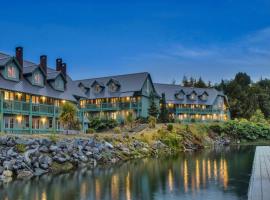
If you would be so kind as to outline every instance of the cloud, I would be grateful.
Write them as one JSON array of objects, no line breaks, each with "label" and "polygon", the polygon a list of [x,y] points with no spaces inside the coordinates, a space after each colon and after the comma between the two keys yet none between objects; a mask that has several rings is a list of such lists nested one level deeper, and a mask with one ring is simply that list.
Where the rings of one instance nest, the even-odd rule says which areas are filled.
[{"label": "cloud", "polygon": [[207,80],[218,81],[223,78],[232,78],[238,71],[244,71],[251,75],[255,80],[262,76],[270,79],[270,27],[253,32],[245,36],[233,41],[225,43],[212,43],[202,46],[197,46],[185,44],[175,44],[150,53],[145,53],[134,57],[133,62],[130,66],[136,65],[141,67],[143,71],[150,71],[159,82],[165,81],[169,81],[177,77],[185,75],[196,76],[201,76]]}]

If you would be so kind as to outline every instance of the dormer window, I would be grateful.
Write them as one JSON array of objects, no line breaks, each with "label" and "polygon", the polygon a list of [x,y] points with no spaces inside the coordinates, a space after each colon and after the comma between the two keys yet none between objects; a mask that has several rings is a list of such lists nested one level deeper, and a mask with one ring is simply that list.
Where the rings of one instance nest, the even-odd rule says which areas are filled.
[{"label": "dormer window", "polygon": [[12,65],[8,65],[10,66],[7,66],[7,77],[13,79],[18,79],[18,71],[17,67],[16,67]]},{"label": "dormer window", "polygon": [[118,87],[115,83],[112,82],[109,86],[110,91],[113,92],[117,91]]},{"label": "dormer window", "polygon": [[175,94],[176,99],[181,100],[183,100],[185,96],[185,94],[183,90],[181,90],[181,91]]},{"label": "dormer window", "polygon": [[64,80],[60,77],[62,76],[58,76],[55,80],[55,89],[57,90],[64,91]]},{"label": "dormer window", "polygon": [[94,87],[95,94],[96,93],[100,93],[102,89],[100,85],[96,84]]},{"label": "dormer window", "polygon": [[33,73],[33,83],[34,85],[43,86],[44,82],[44,79],[42,74],[38,71],[37,71]]},{"label": "dormer window", "polygon": [[194,91],[188,95],[190,100],[195,100],[197,95],[195,91]]}]

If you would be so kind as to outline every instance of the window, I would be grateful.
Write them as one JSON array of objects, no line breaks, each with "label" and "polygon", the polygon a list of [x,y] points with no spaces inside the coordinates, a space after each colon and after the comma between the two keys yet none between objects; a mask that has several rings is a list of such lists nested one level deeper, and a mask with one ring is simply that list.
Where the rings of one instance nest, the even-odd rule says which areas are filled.
[{"label": "window", "polygon": [[97,84],[94,86],[95,93],[100,93],[101,91],[101,86]]},{"label": "window", "polygon": [[109,86],[110,91],[113,92],[117,91],[118,89],[118,87],[115,83],[111,82]]},{"label": "window", "polygon": [[55,81],[55,89],[58,90],[59,90],[63,91],[64,89],[64,83],[63,79],[59,76]]},{"label": "window", "polygon": [[38,71],[34,73],[33,76],[33,84],[42,86],[43,84],[43,80],[44,82],[42,74]]},{"label": "window", "polygon": [[12,66],[8,66],[7,69],[7,76],[8,78],[17,79],[18,78],[17,75],[17,68],[16,67],[11,65]]}]

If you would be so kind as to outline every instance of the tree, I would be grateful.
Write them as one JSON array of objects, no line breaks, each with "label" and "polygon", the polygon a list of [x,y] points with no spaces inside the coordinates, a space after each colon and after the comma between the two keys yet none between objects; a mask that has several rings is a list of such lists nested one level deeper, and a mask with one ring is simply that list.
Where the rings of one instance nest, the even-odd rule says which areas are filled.
[{"label": "tree", "polygon": [[165,123],[167,123],[169,120],[169,113],[167,108],[166,103],[165,93],[162,93],[162,97],[160,101],[160,113],[159,118],[160,122]]},{"label": "tree", "polygon": [[205,82],[203,81],[201,77],[200,77],[198,81],[194,83],[194,87],[203,88],[207,88],[207,86]]},{"label": "tree", "polygon": [[186,76],[183,76],[182,85],[182,86],[187,87],[189,86],[189,82]]},{"label": "tree", "polygon": [[152,116],[156,118],[158,116],[159,112],[159,111],[156,104],[155,99],[155,95],[153,93],[152,91],[149,97],[149,101],[150,105],[148,111],[149,116]]},{"label": "tree", "polygon": [[69,102],[65,102],[61,107],[61,112],[59,117],[60,121],[63,125],[65,129],[71,130],[74,129],[78,130],[80,129],[80,125],[79,121],[77,117],[77,111],[78,111],[77,107],[73,104]]},{"label": "tree", "polygon": [[254,113],[250,119],[250,121],[257,123],[267,123],[267,121],[264,116],[264,115],[260,109],[257,109],[255,113]]},{"label": "tree", "polygon": [[125,123],[130,126],[131,130],[133,127],[134,120],[133,113],[132,112],[129,112],[125,119]]}]

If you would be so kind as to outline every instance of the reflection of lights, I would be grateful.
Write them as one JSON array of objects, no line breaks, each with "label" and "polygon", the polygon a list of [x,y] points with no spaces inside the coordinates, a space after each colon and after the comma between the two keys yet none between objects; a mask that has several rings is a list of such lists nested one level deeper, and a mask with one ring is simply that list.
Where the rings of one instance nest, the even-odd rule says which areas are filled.
[{"label": "reflection of lights", "polygon": [[184,188],[185,192],[188,192],[188,173],[187,160],[185,160],[184,163]]},{"label": "reflection of lights", "polygon": [[80,194],[82,199],[86,199],[87,197],[87,187],[86,182],[83,182],[81,185],[80,190]]},{"label": "reflection of lights", "polygon": [[217,163],[215,159],[214,162],[214,178],[217,179]]},{"label": "reflection of lights", "polygon": [[111,181],[111,195],[112,199],[120,199],[118,198],[119,194],[118,191],[119,187],[118,185],[119,181],[118,179],[118,175],[113,175]]},{"label": "reflection of lights", "polygon": [[95,199],[100,200],[101,198],[101,192],[100,187],[100,183],[98,179],[96,179],[95,182]]},{"label": "reflection of lights", "polygon": [[173,170],[169,169],[168,178],[168,183],[170,192],[171,191],[173,190],[173,176],[172,171]]},{"label": "reflection of lights", "polygon": [[199,190],[200,184],[200,175],[199,162],[200,161],[196,160],[196,182],[197,190]]},{"label": "reflection of lights", "polygon": [[47,196],[45,192],[42,192],[41,196],[41,200],[47,200]]},{"label": "reflection of lights", "polygon": [[228,172],[227,163],[225,159],[224,158],[224,163],[223,161],[224,167],[224,176],[223,174],[224,178],[223,182],[224,184],[224,188],[227,189],[228,183]]},{"label": "reflection of lights", "polygon": [[223,179],[224,168],[223,165],[223,159],[220,159],[220,168],[219,173],[220,181],[224,180]]},{"label": "reflection of lights", "polygon": [[192,191],[194,194],[195,190],[195,177],[193,173],[192,172],[191,181]]},{"label": "reflection of lights", "polygon": [[205,188],[206,180],[206,169],[205,160],[203,160],[202,163],[202,174],[203,184]]},{"label": "reflection of lights", "polygon": [[208,178],[211,179],[211,161],[209,159],[207,163],[208,167]]},{"label": "reflection of lights", "polygon": [[126,198],[127,200],[131,200],[130,184],[130,178],[129,171],[126,177]]}]

